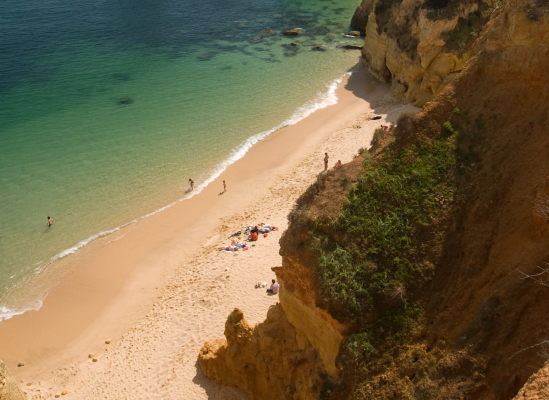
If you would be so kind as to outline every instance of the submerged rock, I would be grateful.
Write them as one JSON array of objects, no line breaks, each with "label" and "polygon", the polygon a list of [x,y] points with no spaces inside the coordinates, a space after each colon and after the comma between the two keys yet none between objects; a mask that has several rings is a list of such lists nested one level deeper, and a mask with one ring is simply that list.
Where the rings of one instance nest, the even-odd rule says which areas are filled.
[{"label": "submerged rock", "polygon": [[284,52],[284,56],[288,57],[290,56],[294,56],[298,53],[299,49],[299,45],[295,43],[290,43],[292,44],[284,44],[281,46],[285,49]]},{"label": "submerged rock", "polygon": [[283,31],[282,34],[286,36],[296,36],[302,33],[301,29],[297,28],[293,28],[295,29],[287,30]]},{"label": "submerged rock", "polygon": [[353,45],[342,45],[341,48],[347,50],[362,50],[363,48],[363,46]]},{"label": "submerged rock", "polygon": [[129,97],[124,97],[119,99],[119,103],[124,105],[131,104],[135,101],[131,98]]},{"label": "submerged rock", "polygon": [[320,45],[313,45],[311,48],[311,50],[316,51],[326,51],[326,48],[324,46]]}]

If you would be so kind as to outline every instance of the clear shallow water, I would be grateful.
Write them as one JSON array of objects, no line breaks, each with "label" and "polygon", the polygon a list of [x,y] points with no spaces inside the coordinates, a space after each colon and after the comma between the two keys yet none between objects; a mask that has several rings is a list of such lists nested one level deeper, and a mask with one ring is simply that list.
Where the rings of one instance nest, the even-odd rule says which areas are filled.
[{"label": "clear shallow water", "polygon": [[[0,320],[31,307],[31,300],[39,300],[40,293],[33,294],[31,277],[49,267],[52,261],[89,242],[90,238],[128,223],[186,196],[188,178],[193,177],[197,186],[204,185],[227,164],[240,157],[248,145],[284,123],[290,123],[329,99],[327,87],[358,63],[358,52],[341,50],[341,44],[355,44],[361,40],[342,37],[358,3],[354,0],[308,1],[255,0],[250,2],[121,0],[92,2],[59,0],[2,1],[0,7],[0,212],[4,223],[0,235]],[[302,27],[302,36],[289,38],[280,35],[281,30]],[[52,229],[45,227],[48,214],[55,220]],[[323,45],[327,51],[311,51],[313,44]],[[120,104],[122,98],[131,98],[131,104]]]}]

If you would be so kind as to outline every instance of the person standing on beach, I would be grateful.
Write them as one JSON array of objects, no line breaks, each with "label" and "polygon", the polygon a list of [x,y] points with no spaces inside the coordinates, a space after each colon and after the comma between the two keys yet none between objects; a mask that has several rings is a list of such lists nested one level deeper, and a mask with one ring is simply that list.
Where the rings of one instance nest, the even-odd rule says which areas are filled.
[{"label": "person standing on beach", "polygon": [[324,173],[328,168],[328,163],[329,157],[327,152],[325,153],[324,162]]},{"label": "person standing on beach", "polygon": [[47,226],[50,227],[52,226],[53,222],[53,221],[49,215],[47,218]]},{"label": "person standing on beach", "polygon": [[190,189],[192,192],[194,189],[194,181],[191,179],[189,179]]},{"label": "person standing on beach", "polygon": [[226,192],[226,185],[225,180],[223,180],[223,184],[224,190],[223,192]]}]

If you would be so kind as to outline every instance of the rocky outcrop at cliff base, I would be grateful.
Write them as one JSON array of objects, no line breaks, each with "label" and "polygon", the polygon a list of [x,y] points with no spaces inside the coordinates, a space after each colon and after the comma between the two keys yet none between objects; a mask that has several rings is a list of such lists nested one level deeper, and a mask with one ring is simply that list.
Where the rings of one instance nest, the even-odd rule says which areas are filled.
[{"label": "rocky outcrop at cliff base", "polygon": [[317,352],[308,341],[297,334],[295,329],[288,321],[280,305],[269,308],[266,321],[252,328],[245,319],[242,310],[236,309],[229,315],[225,327],[225,338],[206,342],[199,353],[198,362],[205,375],[223,385],[234,386],[239,388],[258,399],[272,400],[296,398],[313,400],[318,398],[322,382],[320,378],[325,373]]}]

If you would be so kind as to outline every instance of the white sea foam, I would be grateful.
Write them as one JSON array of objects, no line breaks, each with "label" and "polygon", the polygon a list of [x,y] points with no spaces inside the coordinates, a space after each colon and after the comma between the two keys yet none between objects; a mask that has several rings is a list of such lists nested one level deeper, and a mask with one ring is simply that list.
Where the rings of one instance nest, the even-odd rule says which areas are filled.
[{"label": "white sea foam", "polygon": [[[336,89],[343,79],[352,73],[350,72],[333,81],[327,87],[326,92],[318,94],[316,98],[297,109],[293,115],[279,125],[271,129],[255,135],[249,138],[236,147],[227,158],[212,168],[206,179],[200,184],[196,186],[194,191],[187,193],[187,195],[177,201],[173,202],[154,211],[113,229],[101,232],[81,241],[76,245],[57,254],[50,259],[48,263],[36,269],[34,276],[38,274],[46,267],[57,260],[74,253],[94,240],[116,232],[123,228],[140,220],[156,214],[174,205],[179,202],[198,194],[213,181],[218,177],[232,164],[243,157],[249,150],[254,145],[266,137],[280,129],[295,124],[304,119],[316,111],[328,107],[337,103]],[[42,305],[42,301],[38,300],[29,307],[15,310],[8,308],[4,306],[0,306],[0,321],[6,320],[15,316],[31,310],[38,310]]]},{"label": "white sea foam", "polygon": [[4,306],[0,307],[0,321],[3,321],[11,318],[15,316],[23,314],[28,311],[36,311],[40,309],[42,305],[42,301],[36,301],[35,303],[28,307],[19,309],[10,309]]},{"label": "white sea foam", "polygon": [[59,253],[53,257],[52,256],[51,262],[56,261],[56,260],[67,256],[74,253],[81,248],[85,246],[95,239],[108,235],[117,231],[121,229],[121,227],[118,227],[111,230],[101,232],[86,239],[81,241],[76,245]]},{"label": "white sea foam", "polygon": [[[326,93],[319,93],[315,99],[307,103],[298,109],[290,118],[273,128],[255,135],[247,139],[231,152],[228,158],[223,161],[213,168],[208,178],[196,187],[196,190],[180,200],[184,200],[197,194],[226,170],[228,166],[232,164],[241,158],[248,152],[250,148],[261,140],[280,129],[295,124],[304,119],[316,111],[323,108],[333,105],[337,103],[336,89],[343,79],[352,73],[349,72],[328,85]],[[174,204],[172,204],[150,214],[151,215]]]}]

